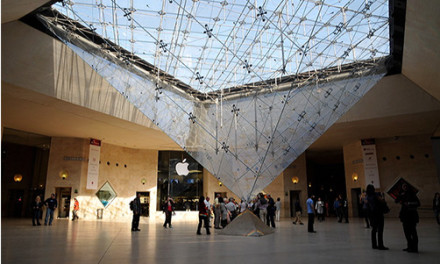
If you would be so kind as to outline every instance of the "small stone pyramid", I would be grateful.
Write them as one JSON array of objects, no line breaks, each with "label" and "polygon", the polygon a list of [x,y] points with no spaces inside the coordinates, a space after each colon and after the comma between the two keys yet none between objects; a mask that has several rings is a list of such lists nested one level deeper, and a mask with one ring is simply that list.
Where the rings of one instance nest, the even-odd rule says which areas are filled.
[{"label": "small stone pyramid", "polygon": [[249,210],[247,210],[242,213],[238,215],[235,219],[222,230],[217,234],[225,235],[248,236],[257,236],[257,237],[266,235],[270,234],[275,231],[261,221],[256,215]]}]

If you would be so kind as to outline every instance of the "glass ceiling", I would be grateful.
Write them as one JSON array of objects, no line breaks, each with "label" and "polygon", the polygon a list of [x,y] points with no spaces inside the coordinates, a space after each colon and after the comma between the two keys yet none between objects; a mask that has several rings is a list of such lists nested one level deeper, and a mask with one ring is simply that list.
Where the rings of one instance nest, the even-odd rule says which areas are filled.
[{"label": "glass ceiling", "polygon": [[268,185],[376,84],[386,73],[386,65],[389,49],[388,2],[382,0],[320,1],[137,1],[96,0],[77,2],[67,1],[55,6],[71,20],[52,10],[38,15],[41,22],[57,37],[69,47],[138,109],[213,175],[239,197],[249,199]]},{"label": "glass ceiling", "polygon": [[171,75],[202,93],[206,93],[253,83],[264,83],[268,80],[296,74],[324,69],[376,58],[381,58],[389,55],[388,0],[345,0],[314,1],[310,0],[282,1],[226,1],[166,0],[162,1],[112,0],[84,0],[80,1],[65,1],[52,6],[60,12],[93,30],[98,34]]}]

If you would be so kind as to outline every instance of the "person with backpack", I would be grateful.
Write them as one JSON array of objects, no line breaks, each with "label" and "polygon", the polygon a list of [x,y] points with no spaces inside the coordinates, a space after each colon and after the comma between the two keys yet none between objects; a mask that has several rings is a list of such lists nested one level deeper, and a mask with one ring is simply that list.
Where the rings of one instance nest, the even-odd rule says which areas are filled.
[{"label": "person with backpack", "polygon": [[131,231],[141,231],[139,228],[140,214],[141,216],[142,210],[140,201],[140,197],[141,195],[139,192],[136,197],[133,201],[130,202],[130,208],[133,212],[133,216],[132,223]]}]

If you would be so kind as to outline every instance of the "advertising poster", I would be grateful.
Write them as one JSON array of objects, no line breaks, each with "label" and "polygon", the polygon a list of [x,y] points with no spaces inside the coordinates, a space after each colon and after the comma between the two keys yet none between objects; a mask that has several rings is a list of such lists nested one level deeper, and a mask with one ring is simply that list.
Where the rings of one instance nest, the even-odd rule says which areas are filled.
[{"label": "advertising poster", "polygon": [[366,185],[370,184],[374,185],[375,188],[380,188],[380,183],[378,167],[376,152],[376,148],[373,140],[363,140],[362,143],[362,150],[364,166],[365,180]]},{"label": "advertising poster", "polygon": [[389,190],[386,192],[394,199],[396,199],[399,195],[402,190],[402,186],[405,184],[407,185],[408,189],[409,190],[413,190],[416,194],[420,191],[418,189],[402,178],[401,178],[397,180],[395,184],[391,186]]},{"label": "advertising poster", "polygon": [[88,167],[87,180],[87,184],[86,189],[90,189],[97,190],[99,171],[100,151],[101,141],[96,139],[90,139],[89,158]]}]

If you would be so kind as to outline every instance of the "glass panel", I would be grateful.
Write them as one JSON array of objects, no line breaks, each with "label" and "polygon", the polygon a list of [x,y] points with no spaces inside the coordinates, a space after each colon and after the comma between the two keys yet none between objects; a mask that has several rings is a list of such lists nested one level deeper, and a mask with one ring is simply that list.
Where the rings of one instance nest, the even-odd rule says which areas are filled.
[{"label": "glass panel", "polygon": [[[179,1],[165,1],[163,10],[155,4],[141,10],[132,6],[133,1],[92,2],[88,5],[66,3],[62,8],[73,20],[56,13],[38,16],[47,27],[101,76],[214,176],[240,198],[249,199],[269,184],[382,78],[386,72],[386,63],[389,53],[388,16],[388,1],[269,1],[257,7],[250,1],[237,5],[223,1],[191,1],[194,9],[180,6]],[[170,162],[173,158],[185,159],[171,153],[169,159],[165,161],[159,174],[161,195],[179,195],[187,189],[187,197],[192,197],[194,188],[171,188],[180,179],[169,170]],[[205,15],[206,5],[226,14],[213,17]],[[142,23],[147,16],[157,17],[159,13],[161,24]],[[80,8],[94,7],[100,10],[81,12]],[[115,16],[113,22],[108,21],[108,10]],[[187,23],[194,27],[182,27],[177,23]],[[142,44],[143,48],[137,49],[136,44]],[[104,34],[101,39],[96,33]]]},{"label": "glass panel", "polygon": [[203,193],[203,167],[185,152],[167,151],[160,151],[159,154],[158,190],[158,210],[162,210],[162,204],[168,195],[174,199],[175,203],[175,210],[197,210],[196,206],[198,199]]},{"label": "glass panel", "polygon": [[117,195],[113,188],[111,186],[109,182],[106,182],[98,191],[96,194],[96,195],[105,208],[109,206],[111,202],[115,199]]}]

